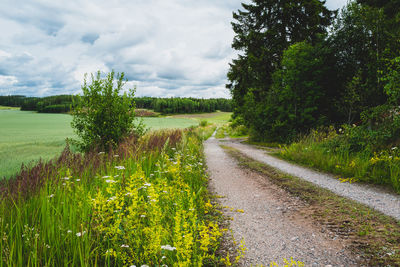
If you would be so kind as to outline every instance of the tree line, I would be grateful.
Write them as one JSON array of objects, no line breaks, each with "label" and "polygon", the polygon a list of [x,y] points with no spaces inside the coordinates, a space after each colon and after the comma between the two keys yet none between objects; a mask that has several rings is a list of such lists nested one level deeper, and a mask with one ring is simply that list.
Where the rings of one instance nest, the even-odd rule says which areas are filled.
[{"label": "tree line", "polygon": [[42,113],[65,113],[71,111],[71,106],[73,102],[74,96],[72,95],[60,95],[44,97],[28,97],[21,95],[11,95],[7,96],[0,96],[0,105],[6,106],[19,107],[24,111],[36,111]]},{"label": "tree line", "polygon": [[230,63],[227,88],[232,93],[234,116],[242,118],[254,139],[272,141],[288,142],[314,128],[330,125],[355,124],[369,123],[394,111],[400,104],[400,5],[394,0],[383,1],[365,0],[350,1],[341,11],[331,11],[326,8],[325,1],[313,0],[279,1],[253,0],[248,4],[242,4],[242,9],[234,12],[232,25],[235,35],[232,45],[240,54]]},{"label": "tree line", "polygon": [[[133,99],[137,107],[135,108],[153,109],[154,111],[166,114],[192,113],[209,112],[214,112],[217,110],[230,112],[232,109],[232,100],[220,98],[210,99],[182,98],[177,97],[173,98],[138,97]],[[12,95],[8,96],[0,96],[0,105],[16,107],[21,107],[21,110],[28,111],[36,111],[42,113],[63,113],[70,112],[76,101],[76,96],[70,95],[61,95],[45,97],[28,97],[20,95]]]},{"label": "tree line", "polygon": [[208,99],[186,98],[165,98],[143,97],[135,98],[136,107],[139,108],[153,109],[153,111],[167,114],[186,113],[214,112],[218,110],[228,112],[232,111],[232,101],[229,99],[220,98]]}]

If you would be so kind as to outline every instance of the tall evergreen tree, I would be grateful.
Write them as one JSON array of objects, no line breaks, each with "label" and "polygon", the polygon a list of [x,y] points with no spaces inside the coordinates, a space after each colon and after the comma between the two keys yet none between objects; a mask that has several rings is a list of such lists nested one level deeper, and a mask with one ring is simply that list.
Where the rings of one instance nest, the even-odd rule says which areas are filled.
[{"label": "tall evergreen tree", "polygon": [[232,25],[235,35],[232,46],[241,54],[230,65],[228,76],[230,82],[227,86],[230,90],[233,98],[236,114],[244,117],[249,126],[262,135],[262,129],[259,118],[265,110],[262,106],[267,104],[267,96],[272,84],[272,74],[279,68],[283,52],[292,44],[303,41],[313,44],[318,40],[318,36],[326,32],[326,27],[330,25],[334,12],[330,11],[324,6],[325,1],[315,0],[298,0],[294,1],[284,0],[275,1],[269,0],[252,0],[250,4],[242,4],[243,10],[239,10],[233,14],[234,21]]}]

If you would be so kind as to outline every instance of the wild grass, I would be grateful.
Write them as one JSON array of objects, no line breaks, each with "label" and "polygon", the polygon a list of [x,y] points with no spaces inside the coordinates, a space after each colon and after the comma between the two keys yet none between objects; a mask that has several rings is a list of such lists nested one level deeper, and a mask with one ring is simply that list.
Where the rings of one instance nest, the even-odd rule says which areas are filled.
[{"label": "wild grass", "polygon": [[226,123],[226,124],[219,127],[216,134],[216,138],[223,138],[227,137],[234,138],[243,138],[248,137],[248,134],[246,129],[244,125],[239,125],[234,127],[233,128],[231,123]]},{"label": "wild grass", "polygon": [[334,132],[326,133],[319,133],[315,131],[299,141],[283,147],[276,155],[284,159],[288,160],[321,170],[337,174],[342,181],[348,181],[352,182],[357,181],[376,184],[386,186],[400,194],[400,150],[396,147],[372,153],[368,149],[355,152],[351,152],[344,142],[337,144],[339,135]]},{"label": "wild grass", "polygon": [[306,217],[311,218],[336,235],[346,240],[350,243],[349,248],[367,262],[359,265],[372,266],[400,266],[400,223],[394,219],[357,202],[337,195],[326,189],[321,188],[309,182],[293,176],[285,174],[267,165],[252,159],[232,147],[222,146],[226,151],[237,160],[241,166],[254,170],[265,176],[265,178],[276,184],[308,204],[303,207],[298,211]]},{"label": "wild grass", "polygon": [[212,220],[210,213],[213,208],[208,199],[204,160],[202,152],[202,136],[206,137],[213,130],[211,126],[200,135],[192,129],[185,132],[179,130],[151,133],[139,140],[129,138],[114,151],[93,151],[84,155],[71,153],[67,148],[61,156],[54,160],[23,171],[16,178],[3,182],[0,186],[2,199],[0,206],[0,257],[1,265],[24,266],[120,266],[142,265],[197,266],[204,264],[216,264],[217,258],[215,254],[222,234],[217,223]]}]

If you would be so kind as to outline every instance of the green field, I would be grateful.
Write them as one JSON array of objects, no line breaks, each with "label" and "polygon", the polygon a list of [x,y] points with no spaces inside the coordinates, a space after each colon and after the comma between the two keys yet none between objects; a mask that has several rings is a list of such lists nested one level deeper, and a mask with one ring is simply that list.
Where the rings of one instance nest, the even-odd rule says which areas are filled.
[{"label": "green field", "polygon": [[[0,114],[0,177],[8,177],[14,174],[19,170],[22,163],[27,164],[40,158],[48,160],[59,154],[64,148],[66,138],[76,137],[70,125],[72,117],[66,114],[42,114],[25,111],[1,109]],[[185,128],[198,124],[200,120],[206,119],[210,122],[217,122],[226,121],[230,118],[230,113],[218,112],[220,113],[193,115],[183,115],[167,117],[143,118],[145,124],[149,129],[176,128]]]},{"label": "green field", "polygon": [[227,123],[231,117],[232,113],[230,112],[216,112],[212,113],[192,114],[186,114],[174,115],[170,117],[177,118],[189,118],[195,120],[199,122],[203,120],[206,120],[207,122],[212,124],[223,125]]},{"label": "green field", "polygon": [[19,107],[15,107],[3,106],[0,105],[0,110],[20,110],[20,108]]}]

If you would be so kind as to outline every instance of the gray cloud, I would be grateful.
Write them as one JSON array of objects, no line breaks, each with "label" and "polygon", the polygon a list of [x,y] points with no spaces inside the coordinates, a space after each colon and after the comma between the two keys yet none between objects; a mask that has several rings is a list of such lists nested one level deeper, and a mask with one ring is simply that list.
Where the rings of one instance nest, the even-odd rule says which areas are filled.
[{"label": "gray cloud", "polygon": [[[229,97],[229,93],[225,88],[228,64],[237,54],[229,47],[234,36],[231,28],[232,12],[240,8],[242,0],[192,0],[151,0],[147,1],[107,0],[79,0],[61,1],[41,0],[37,1],[19,0],[3,0],[0,4],[0,24],[2,28],[0,47],[0,94],[51,95],[55,94],[78,93],[85,73],[92,73],[98,70],[106,72],[112,69],[118,72],[125,72],[131,88],[137,84],[137,95],[162,96]],[[332,9],[340,7],[345,1],[329,0],[327,4]]]}]

